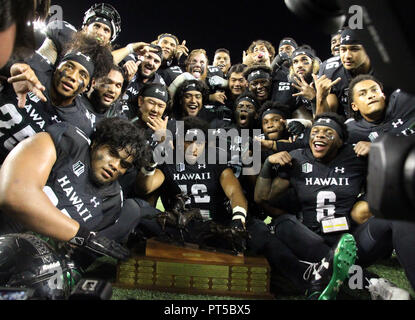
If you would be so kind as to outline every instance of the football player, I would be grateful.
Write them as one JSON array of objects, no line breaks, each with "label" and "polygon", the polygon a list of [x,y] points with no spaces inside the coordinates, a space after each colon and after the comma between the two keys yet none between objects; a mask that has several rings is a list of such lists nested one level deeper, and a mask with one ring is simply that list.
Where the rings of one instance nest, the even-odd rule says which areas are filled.
[{"label": "football player", "polygon": [[245,70],[244,75],[247,80],[248,84],[248,88],[255,96],[257,100],[261,103],[263,103],[268,100],[271,95],[271,87],[272,81],[271,74],[272,72],[270,68],[264,65],[258,64],[260,65],[253,65]]},{"label": "football player", "polygon": [[163,61],[157,73],[161,75],[165,82],[167,86],[170,86],[173,81],[184,72],[179,65],[179,61],[182,56],[187,56],[189,51],[185,44],[186,44],[186,39],[180,44],[178,39],[174,34],[164,33],[159,35],[157,39],[154,43],[162,48],[163,54]]},{"label": "football player", "polygon": [[[134,117],[130,116],[131,120],[143,133],[147,140],[149,146],[153,149],[160,143],[166,139],[166,131],[168,124],[171,108],[171,102],[169,93],[167,89],[164,85],[156,83],[146,83],[140,90],[138,97],[137,113]],[[138,171],[135,167],[128,170],[126,174],[120,178],[120,183],[123,189],[125,198],[134,197],[134,184]],[[121,109],[112,113],[116,115],[124,115]],[[172,133],[174,129],[169,128]]]},{"label": "football player", "polygon": [[145,83],[157,83],[165,85],[165,81],[157,72],[159,69],[163,60],[163,52],[160,46],[151,44],[149,47],[152,51],[147,52],[142,56],[137,54],[128,56],[132,59],[126,63],[132,61],[136,68],[132,73],[127,71],[129,84],[128,85],[125,93],[116,109],[121,109],[125,110],[126,115],[133,118],[137,116],[137,105],[138,93]]},{"label": "football player", "polygon": [[[413,255],[409,253],[408,248],[413,247],[413,240],[408,240],[406,235],[415,231],[415,224],[371,218],[361,225],[353,220],[351,212],[356,203],[365,202],[361,196],[362,188],[365,182],[367,169],[367,159],[357,156],[352,145],[344,144],[348,134],[342,118],[332,112],[318,115],[311,130],[308,148],[274,154],[265,162],[256,186],[255,197],[258,202],[266,202],[276,197],[290,186],[294,187],[302,208],[303,218],[302,222],[287,214],[275,220],[276,237],[287,245],[301,260],[310,262],[310,270],[314,270],[314,274],[319,274],[321,280],[325,278],[324,274],[336,267],[329,262],[324,266],[314,264],[329,253],[331,248],[344,233],[350,233],[355,237],[357,249],[357,264],[365,268],[379,259],[390,256],[392,249],[396,250],[410,282],[414,285],[414,270]],[[333,297],[338,290],[339,284],[330,283],[331,288],[318,288],[318,281],[312,285],[310,295],[324,299]],[[276,165],[276,179],[272,178],[272,165]],[[348,267],[343,276],[343,281],[347,275]]]},{"label": "football player", "polygon": [[298,118],[303,118],[311,120],[315,111],[315,101],[316,93],[312,83],[313,79],[311,74],[317,74],[320,66],[319,61],[312,49],[307,46],[301,46],[292,53],[289,69],[288,81],[274,81],[273,86],[272,101],[279,102],[290,106],[293,114],[289,117]]},{"label": "football player", "polygon": [[350,118],[351,114],[348,111],[348,89],[350,81],[359,74],[373,74],[370,59],[366,52],[363,44],[359,36],[359,31],[346,28],[341,32],[340,47],[340,55],[326,60],[322,65],[319,72],[319,76],[313,75],[316,92],[316,114],[331,111]]},{"label": "football player", "polygon": [[276,52],[274,47],[269,41],[263,40],[257,40],[252,42],[246,52],[244,51],[243,59],[243,63],[249,67],[254,64],[257,65],[264,65],[270,68]]},{"label": "football player", "polygon": [[111,116],[110,108],[116,104],[124,91],[125,91],[128,84],[124,70],[118,66],[113,65],[108,75],[97,79],[98,80],[92,79],[92,90],[88,92],[86,98],[84,95],[84,98],[89,100],[90,104],[86,103],[86,105],[92,107],[88,110],[96,116],[95,122],[96,122],[107,116]]},{"label": "football player", "polygon": [[227,78],[228,78],[228,86],[226,92],[227,99],[226,100],[226,106],[231,109],[234,107],[236,98],[241,94],[248,88],[248,84],[246,79],[244,73],[246,66],[242,64],[237,64],[232,66],[229,70]]},{"label": "football player", "polygon": [[[415,122],[415,112],[413,107],[415,104],[415,97],[412,95],[397,89],[390,97],[387,97],[383,91],[383,86],[381,82],[371,75],[359,75],[351,81],[349,88],[350,96],[350,106],[353,119],[349,119],[346,123],[349,131],[349,143],[357,144],[363,147],[365,145],[370,149],[370,143],[376,141],[379,137],[388,132],[398,135],[408,136],[415,133],[413,126]],[[360,155],[366,155],[365,152]]]},{"label": "football player", "polygon": [[214,59],[213,62],[213,66],[216,67],[220,68],[220,69],[226,77],[228,75],[227,74],[232,65],[231,62],[230,54],[229,50],[228,50],[224,48],[220,48],[215,51]]},{"label": "football player", "polygon": [[[137,177],[136,189],[138,194],[147,194],[159,189],[166,212],[172,209],[175,196],[182,193],[187,194],[189,198],[186,204],[193,208],[198,208],[204,222],[212,221],[218,224],[240,230],[247,228],[252,234],[252,239],[248,240],[248,248],[255,251],[261,250],[268,236],[265,224],[248,217],[248,205],[240,184],[230,167],[217,161],[214,163],[207,162],[207,145],[208,123],[196,117],[187,117],[183,119],[185,141],[176,140],[175,149],[183,150],[184,156],[182,160],[176,156],[173,161],[162,164],[158,169],[154,168],[152,173],[144,170]],[[199,238],[210,224],[194,222],[188,226],[188,230],[185,234],[185,240],[193,242],[199,242]],[[148,235],[153,236],[160,235],[164,233],[160,225],[156,221],[143,219],[138,227]],[[225,249],[232,249],[231,243],[221,243],[212,239],[216,246]],[[216,152],[216,161],[220,152],[217,148],[213,148],[208,152]],[[230,203],[229,211],[225,205],[225,199]],[[175,233],[170,228],[168,232]],[[190,136],[197,139],[191,140]],[[200,138],[203,132],[203,139]]]},{"label": "football player", "polygon": [[339,56],[340,52],[340,46],[341,34],[344,29],[343,27],[342,29],[340,29],[335,33],[331,35],[330,46],[333,57]]},{"label": "football player", "polygon": [[8,215],[10,219],[20,222],[22,231],[29,230],[56,240],[69,243],[98,254],[111,256],[120,259],[126,259],[129,253],[119,243],[124,242],[138,220],[137,206],[134,201],[123,201],[120,185],[117,181],[131,166],[141,167],[147,160],[151,154],[146,146],[146,141],[140,130],[128,121],[117,118],[109,118],[101,121],[90,139],[78,128],[65,122],[47,127],[46,132],[39,133],[23,141],[9,154],[0,171],[0,185],[1,193],[0,206],[3,213]]},{"label": "football player", "polygon": [[207,104],[209,97],[209,89],[204,82],[197,80],[186,80],[180,85],[175,94],[173,99],[173,109],[175,113],[175,119],[179,120],[187,116],[197,117],[196,116],[201,117],[207,121],[210,121],[210,119],[205,119],[209,112],[203,107]]},{"label": "football player", "polygon": [[[225,87],[223,84],[225,83],[225,78],[222,72],[219,68],[214,66],[210,66],[207,54],[204,49],[196,49],[191,51],[185,62],[185,68],[186,72],[192,75],[196,79],[205,82],[209,89],[210,90],[209,101],[213,103],[217,103],[223,106],[226,102],[227,97],[224,91]],[[219,78],[220,82],[218,86],[215,80],[215,79]]]},{"label": "football player", "polygon": [[278,53],[271,64],[271,67],[275,73],[276,72],[280,70],[279,69],[283,70],[289,68],[289,59],[294,51],[298,48],[298,44],[297,43],[293,38],[289,37],[285,37],[280,41],[278,49]]},{"label": "football player", "polygon": [[[57,68],[53,67],[49,62],[36,53],[31,57],[27,64],[22,63],[14,64],[11,69],[11,77],[8,82],[13,83],[14,92],[11,87],[1,93],[0,98],[4,107],[0,116],[10,124],[4,130],[0,146],[3,159],[16,144],[26,138],[44,130],[50,124],[66,121],[76,125],[88,135],[92,133],[95,122],[85,103],[88,102],[80,98],[80,94],[87,91],[92,78],[107,75],[112,65],[112,55],[105,47],[96,46],[93,39],[84,38],[84,42],[78,46],[73,46],[60,62]],[[25,99],[29,96],[29,102]]]},{"label": "football player", "polygon": [[[81,30],[78,32],[76,28],[66,21],[54,20],[49,23],[46,29],[46,35],[47,37],[39,49],[39,53],[53,64],[59,59],[67,44],[77,33],[81,33],[95,39],[97,43],[111,50],[111,45],[117,38],[121,31],[121,18],[118,12],[112,5],[105,3],[97,3],[92,6],[85,12]],[[148,51],[148,43],[140,42],[131,43],[125,47],[112,51],[115,64],[119,64],[125,57],[136,52],[142,55]]]}]

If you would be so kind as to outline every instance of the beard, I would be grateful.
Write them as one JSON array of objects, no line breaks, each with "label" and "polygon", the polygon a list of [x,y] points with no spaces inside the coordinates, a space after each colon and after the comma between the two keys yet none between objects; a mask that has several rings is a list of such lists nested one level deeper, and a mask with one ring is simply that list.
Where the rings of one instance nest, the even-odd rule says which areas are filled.
[{"label": "beard", "polygon": [[102,114],[106,112],[110,107],[110,106],[114,104],[118,99],[114,101],[111,105],[107,105],[103,103],[102,102],[101,96],[99,94],[97,90],[93,90],[89,98],[90,101],[94,110],[95,111],[100,114]]}]

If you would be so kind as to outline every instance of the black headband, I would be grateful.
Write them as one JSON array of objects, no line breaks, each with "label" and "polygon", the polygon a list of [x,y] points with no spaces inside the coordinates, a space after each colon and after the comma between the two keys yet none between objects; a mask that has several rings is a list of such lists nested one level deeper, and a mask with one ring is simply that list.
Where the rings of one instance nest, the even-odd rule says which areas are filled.
[{"label": "black headband", "polygon": [[235,107],[239,105],[242,101],[246,101],[249,102],[254,105],[256,109],[260,106],[259,105],[255,100],[250,97],[246,96],[241,96],[243,97],[237,98],[237,100],[235,102]]},{"label": "black headband", "polygon": [[279,48],[284,45],[289,45],[293,47],[295,48],[293,49],[297,49],[298,46],[296,42],[292,40],[288,39],[284,39],[280,42],[279,47]]},{"label": "black headband", "polygon": [[298,56],[301,55],[305,55],[312,59],[313,61],[315,58],[315,56],[312,51],[309,51],[311,50],[300,48],[302,49],[298,49],[293,52],[291,59],[293,59]]},{"label": "black headband", "polygon": [[149,86],[148,88],[144,89],[144,90],[141,94],[141,96],[146,97],[151,97],[159,99],[167,103],[169,99],[168,91],[164,88],[161,88],[157,86]]},{"label": "black headband", "polygon": [[161,58],[159,59],[163,60],[163,55],[162,48],[158,45],[150,44],[149,47],[157,50],[157,52],[152,52],[152,53],[156,54]]},{"label": "black headband", "polygon": [[94,16],[96,17],[93,17],[89,20],[88,25],[93,24],[91,23],[97,22],[102,23],[108,26],[111,30],[111,34],[114,34],[114,31],[113,26],[110,20],[103,17],[98,16]]},{"label": "black headband", "polygon": [[186,85],[183,90],[183,93],[190,91],[196,91],[201,92],[201,90],[197,88],[196,84],[195,83],[191,83],[187,85]]},{"label": "black headband", "polygon": [[341,34],[340,44],[343,45],[349,45],[358,44],[362,44],[362,41],[359,39],[358,32],[354,30],[349,29],[345,29]]},{"label": "black headband", "polygon": [[313,124],[312,128],[316,127],[317,126],[322,126],[329,127],[337,132],[339,136],[343,141],[344,139],[343,130],[341,126],[335,121],[332,119],[322,117],[324,118],[320,118]]},{"label": "black headband", "polygon": [[286,116],[285,112],[282,111],[278,109],[274,108],[270,108],[263,112],[261,119],[261,120],[265,119],[263,118],[269,114],[276,114],[281,115],[285,120]]},{"label": "black headband", "polygon": [[69,52],[62,58],[61,62],[67,61],[71,60],[77,62],[83,66],[88,71],[90,78],[92,78],[94,73],[95,68],[94,63],[90,57],[80,52]]},{"label": "black headband", "polygon": [[177,37],[173,35],[168,33],[163,33],[165,34],[160,35],[159,40],[161,40],[161,39],[166,37],[173,38],[175,41],[177,46],[178,45],[179,45],[178,39]]},{"label": "black headband", "polygon": [[258,79],[268,79],[270,78],[270,74],[267,72],[259,69],[259,70],[252,71],[248,76],[247,79],[248,82],[251,82]]}]

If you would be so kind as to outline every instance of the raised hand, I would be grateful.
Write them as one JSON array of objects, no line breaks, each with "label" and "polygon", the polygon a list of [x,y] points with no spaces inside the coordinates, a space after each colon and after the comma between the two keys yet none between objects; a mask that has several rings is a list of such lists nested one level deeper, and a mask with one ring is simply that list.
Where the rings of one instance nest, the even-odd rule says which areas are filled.
[{"label": "raised hand", "polygon": [[13,87],[18,99],[18,108],[24,108],[26,103],[26,96],[29,92],[33,92],[41,101],[46,102],[47,100],[43,93],[46,88],[42,85],[34,72],[30,66],[26,64],[22,63],[17,63],[11,66],[10,72],[12,77],[8,78],[8,83],[13,84]]},{"label": "raised hand", "polygon": [[316,91],[313,86],[315,85],[313,83],[309,84],[304,79],[303,75],[299,75],[301,76],[294,76],[294,81],[297,83],[292,83],[292,86],[298,90],[299,92],[292,95],[293,97],[302,96],[306,99],[311,101],[315,99],[316,95]]},{"label": "raised hand", "polygon": [[341,78],[339,77],[335,80],[333,81],[330,79],[325,75],[323,75],[319,79],[317,75],[313,74],[312,75],[312,76],[314,80],[314,84],[316,91],[316,96],[317,96],[323,99],[327,97],[330,93],[332,87],[341,81]]},{"label": "raised hand", "polygon": [[183,54],[186,56],[188,56],[189,52],[189,50],[186,46],[186,40],[183,40],[182,44],[179,44],[176,49],[176,59],[179,60]]}]

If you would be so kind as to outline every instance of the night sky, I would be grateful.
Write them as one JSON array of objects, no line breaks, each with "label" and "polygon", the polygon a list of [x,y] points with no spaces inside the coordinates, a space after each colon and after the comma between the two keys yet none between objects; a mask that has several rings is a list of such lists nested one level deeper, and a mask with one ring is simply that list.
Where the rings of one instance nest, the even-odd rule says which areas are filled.
[{"label": "night sky", "polygon": [[[194,1],[184,0],[173,1],[157,0],[148,1],[138,0],[107,0],[106,2],[113,5],[120,13],[122,20],[122,31],[115,44],[124,46],[131,42],[142,41],[150,42],[156,39],[157,35],[165,32],[175,34],[181,40],[187,40],[187,46],[190,50],[201,48],[206,49],[211,63],[216,49],[223,47],[231,51],[231,58],[233,64],[242,62],[242,51],[247,49],[251,42],[258,39],[269,40],[276,48],[283,37],[289,36],[295,39],[299,45],[307,44],[313,47],[321,59],[324,60],[331,56],[329,46],[330,36],[322,32],[312,25],[305,23],[288,10],[283,0],[266,1],[226,0],[219,1],[215,0]],[[83,14],[91,6],[99,1],[82,0],[84,1],[52,0],[52,5],[60,5],[63,9],[63,18],[77,28],[81,27]]]}]

